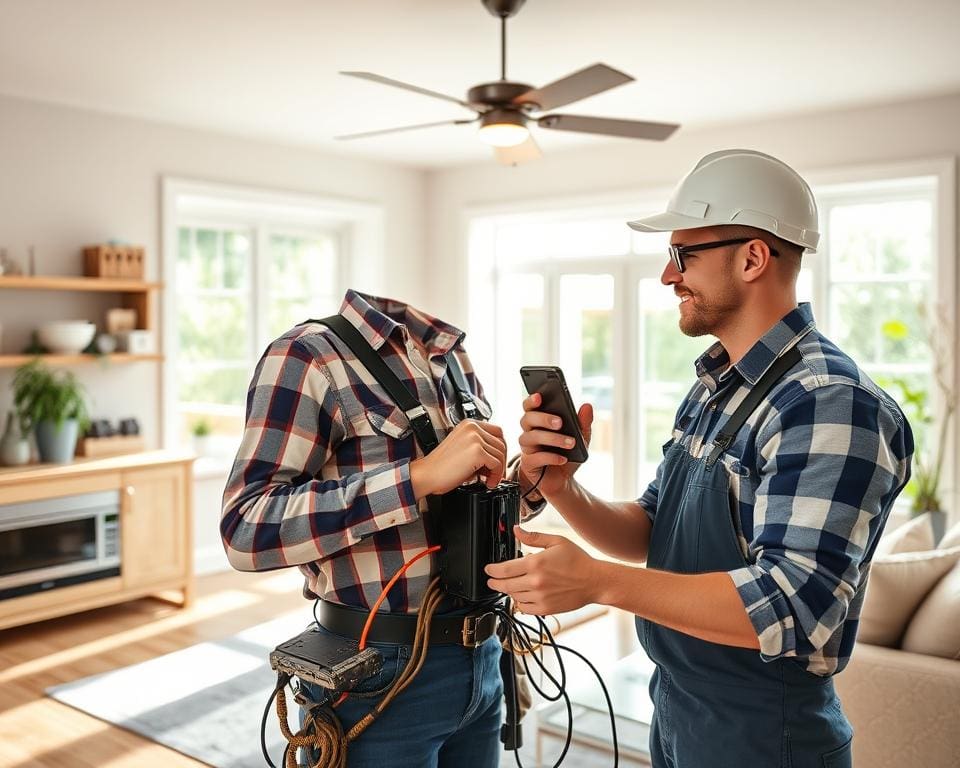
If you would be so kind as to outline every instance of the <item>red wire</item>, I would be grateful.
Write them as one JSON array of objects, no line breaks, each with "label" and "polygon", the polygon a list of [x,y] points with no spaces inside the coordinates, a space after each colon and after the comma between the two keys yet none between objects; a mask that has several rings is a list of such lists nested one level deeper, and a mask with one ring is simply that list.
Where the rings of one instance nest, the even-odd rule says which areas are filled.
[{"label": "red wire", "polygon": [[[359,650],[365,649],[367,637],[377,613],[378,609],[385,599],[389,591],[404,573],[416,562],[427,555],[440,550],[439,544],[428,548],[417,554],[404,564],[390,580],[383,589],[380,595],[370,610],[369,614],[361,635],[359,643]],[[343,693],[333,706],[335,707],[342,703],[347,697],[349,693]]]}]

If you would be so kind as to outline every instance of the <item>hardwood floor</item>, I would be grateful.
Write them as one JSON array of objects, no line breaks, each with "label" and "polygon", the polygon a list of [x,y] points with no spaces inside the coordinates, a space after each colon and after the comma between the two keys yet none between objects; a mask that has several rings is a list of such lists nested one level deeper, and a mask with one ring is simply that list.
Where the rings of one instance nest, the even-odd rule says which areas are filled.
[{"label": "hardwood floor", "polygon": [[224,573],[196,578],[196,599],[190,608],[184,610],[159,600],[144,599],[61,618],[0,631],[0,768],[199,768],[203,764],[118,727],[104,723],[43,695],[46,687],[140,662],[207,640],[222,638],[302,606],[306,616],[310,606],[300,595],[302,579],[295,569],[266,574]]}]

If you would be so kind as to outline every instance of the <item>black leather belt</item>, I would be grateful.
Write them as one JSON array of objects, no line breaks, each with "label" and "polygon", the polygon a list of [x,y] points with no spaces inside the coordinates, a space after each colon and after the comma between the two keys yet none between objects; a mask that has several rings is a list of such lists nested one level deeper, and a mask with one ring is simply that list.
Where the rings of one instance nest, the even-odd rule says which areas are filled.
[{"label": "black leather belt", "polygon": [[[497,626],[497,615],[491,611],[482,610],[465,615],[435,615],[431,621],[429,644],[457,644],[472,648],[480,644],[495,634]],[[368,617],[367,611],[321,600],[318,612],[318,621],[322,627],[333,633],[359,640]],[[367,637],[368,642],[407,645],[411,645],[415,638],[417,615],[378,612]]]}]

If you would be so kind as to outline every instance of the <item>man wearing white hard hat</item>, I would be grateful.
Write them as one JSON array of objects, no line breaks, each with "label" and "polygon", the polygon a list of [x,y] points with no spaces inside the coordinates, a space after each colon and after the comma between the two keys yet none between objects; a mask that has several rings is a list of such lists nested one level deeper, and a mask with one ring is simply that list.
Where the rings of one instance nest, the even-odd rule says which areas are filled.
[{"label": "man wearing white hard hat", "polygon": [[[640,641],[656,667],[650,686],[655,709],[649,747],[654,768],[850,767],[852,733],[830,679],[849,661],[874,550],[895,499],[909,478],[914,439],[900,408],[852,360],[817,330],[809,304],[796,304],[796,282],[803,254],[815,252],[819,236],[816,204],[809,186],[791,167],[768,155],[746,149],[707,154],[679,183],[664,213],[628,223],[636,231],[673,233],[661,282],[679,297],[679,328],[689,336],[712,335],[719,340],[696,360],[696,381],[679,408],[655,478],[637,501],[609,502],[591,495],[573,478],[577,467],[544,447],[565,447],[551,415],[537,410],[538,394],[524,401],[521,472],[586,540],[619,560],[646,562],[645,569],[594,559],[564,537],[520,532],[521,541],[543,551],[488,568],[491,587],[510,593],[525,613],[549,614],[599,602],[634,612]],[[580,424],[588,439],[593,409],[581,406]]]}]

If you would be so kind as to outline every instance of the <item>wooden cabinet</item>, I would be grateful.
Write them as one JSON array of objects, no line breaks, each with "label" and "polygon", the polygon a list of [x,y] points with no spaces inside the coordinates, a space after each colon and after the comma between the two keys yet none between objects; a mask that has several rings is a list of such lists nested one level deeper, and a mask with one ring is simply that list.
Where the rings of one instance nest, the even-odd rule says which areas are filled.
[{"label": "wooden cabinet", "polygon": [[179,466],[170,466],[124,472],[121,477],[121,575],[125,589],[136,589],[175,579],[187,570],[187,563],[192,553],[188,551],[187,516],[182,513],[186,507],[187,479]]},{"label": "wooden cabinet", "polygon": [[0,629],[153,594],[169,599],[172,591],[177,602],[186,606],[192,598],[192,504],[191,491],[192,457],[161,451],[144,453],[99,459],[81,460],[63,466],[41,465],[25,468],[0,469],[0,517],[4,506],[45,499],[66,499],[80,494],[103,491],[120,491],[120,575],[0,600]]}]

